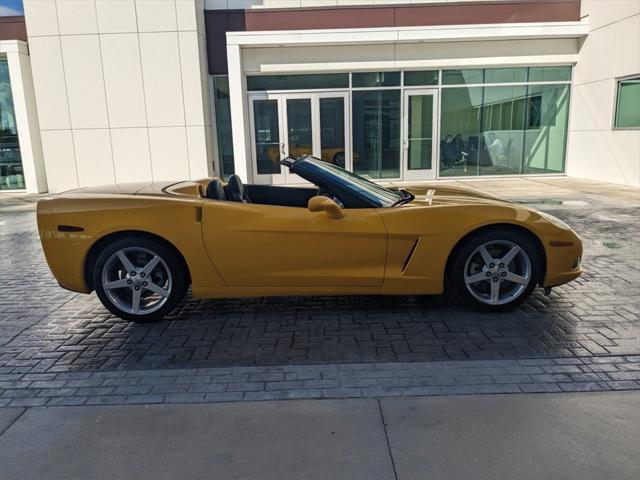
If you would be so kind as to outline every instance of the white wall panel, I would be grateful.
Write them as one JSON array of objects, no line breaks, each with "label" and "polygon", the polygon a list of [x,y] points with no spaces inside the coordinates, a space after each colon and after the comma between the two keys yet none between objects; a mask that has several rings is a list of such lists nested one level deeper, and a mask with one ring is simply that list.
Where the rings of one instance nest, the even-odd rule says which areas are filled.
[{"label": "white wall panel", "polygon": [[308,64],[345,64],[333,68],[349,68],[349,66],[376,64],[383,62],[393,62],[395,58],[395,49],[393,44],[379,44],[374,47],[370,45],[311,46],[307,47],[291,47],[247,48],[242,50],[243,71],[247,73],[255,73],[267,70],[269,65],[276,65],[285,70],[287,65]]},{"label": "white wall panel", "polygon": [[99,43],[97,35],[61,36],[63,59],[68,93],[69,109],[71,117],[71,124],[73,128],[108,128],[108,122]]},{"label": "white wall panel", "polygon": [[147,128],[123,128],[123,129],[111,129],[111,137],[116,183],[143,181],[147,181],[152,180],[152,175],[148,133]]},{"label": "white wall panel", "polygon": [[140,43],[147,112],[149,126],[175,126],[184,125],[184,113],[182,83],[177,32],[171,33],[150,33],[140,34]]},{"label": "white wall panel", "polygon": [[177,31],[176,9],[175,0],[136,0],[136,6],[138,21],[138,27],[140,32],[156,32]]},{"label": "white wall panel", "polygon": [[573,89],[573,97],[571,101],[571,121],[572,129],[585,131],[602,130],[607,130],[611,129],[613,122],[613,114],[615,99],[611,93],[615,91],[616,87],[614,78],[581,85],[575,85]]},{"label": "white wall panel", "polygon": [[571,137],[570,141],[571,155],[568,161],[568,173],[573,176],[589,178],[616,183],[620,183],[635,186],[640,186],[640,131],[621,131],[601,130],[599,131],[571,131]]},{"label": "white wall panel", "polygon": [[580,59],[575,69],[574,80],[577,83],[591,82],[608,78],[640,73],[640,14],[617,22],[612,25],[591,32],[580,49]]},{"label": "white wall panel", "polygon": [[150,128],[149,133],[150,147],[152,159],[152,165],[153,177],[155,181],[188,179],[190,175],[188,153],[185,126],[180,127],[172,127]]},{"label": "white wall panel", "polygon": [[71,130],[49,130],[41,132],[43,154],[49,192],[56,193],[79,187],[78,181],[74,148]]},{"label": "white wall panel", "polygon": [[101,37],[101,48],[109,117],[111,128],[146,126],[145,98],[143,86],[138,35],[134,34],[123,34],[105,35]]},{"label": "white wall panel", "polygon": [[58,21],[56,6],[55,1],[51,0],[47,1],[37,0],[24,0],[23,3],[25,14],[25,19],[29,37],[43,36],[59,34]]},{"label": "white wall panel", "polygon": [[95,3],[94,1],[80,0],[56,0],[59,26],[61,35],[65,35],[88,34],[97,33],[97,21]]},{"label": "white wall panel", "polygon": [[73,136],[79,183],[83,186],[90,186],[111,184],[115,182],[110,135],[109,129],[91,129],[87,130],[75,130]]},{"label": "white wall panel", "polygon": [[186,125],[205,125],[205,111],[203,107],[203,90],[207,86],[202,84],[200,57],[198,47],[198,34],[195,32],[179,32],[180,59],[182,76],[182,84],[185,112]]},{"label": "white wall panel", "polygon": [[213,172],[213,158],[210,149],[211,145],[207,138],[210,133],[210,127],[202,126],[187,126],[186,128],[189,157],[190,177],[195,179],[210,176]]},{"label": "white wall panel", "polygon": [[581,16],[589,15],[589,22],[592,31],[613,23],[640,13],[640,0],[581,0]]},{"label": "white wall panel", "polygon": [[135,4],[134,0],[96,0],[96,4],[98,24],[98,29],[100,33],[122,33],[137,32],[137,25]]},{"label": "white wall panel", "polygon": [[193,0],[176,0],[176,7],[177,29],[180,31],[197,31],[197,23],[196,2]]},{"label": "white wall panel", "polygon": [[613,119],[617,90],[617,81],[622,77],[640,74],[640,0],[599,2],[588,0],[581,3],[582,15],[589,15],[590,33],[580,47],[579,59],[574,69],[567,163],[567,174],[575,176],[631,185],[640,186],[640,130],[618,130],[613,127]]},{"label": "white wall panel", "polygon": [[60,129],[70,129],[70,124],[66,85],[59,37],[55,36],[48,37],[30,37],[29,46],[39,121],[41,130]]}]

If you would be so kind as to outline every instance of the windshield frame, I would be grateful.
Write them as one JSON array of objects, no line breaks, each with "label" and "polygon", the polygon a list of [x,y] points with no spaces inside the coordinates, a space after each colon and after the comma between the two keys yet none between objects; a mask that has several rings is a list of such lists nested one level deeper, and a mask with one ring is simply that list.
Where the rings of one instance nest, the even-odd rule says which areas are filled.
[{"label": "windshield frame", "polygon": [[[367,205],[360,205],[356,208],[366,206],[376,208],[387,208],[402,204],[414,198],[409,192],[389,189],[366,178],[345,169],[312,156],[307,155],[294,160],[286,159],[282,160],[283,165],[288,166],[291,172],[299,175],[309,181],[326,189],[332,190],[331,186],[340,185],[365,201]],[[305,168],[305,163],[316,168],[311,169]],[[340,193],[334,190],[331,192],[340,197]],[[346,205],[350,202],[341,199]]]}]

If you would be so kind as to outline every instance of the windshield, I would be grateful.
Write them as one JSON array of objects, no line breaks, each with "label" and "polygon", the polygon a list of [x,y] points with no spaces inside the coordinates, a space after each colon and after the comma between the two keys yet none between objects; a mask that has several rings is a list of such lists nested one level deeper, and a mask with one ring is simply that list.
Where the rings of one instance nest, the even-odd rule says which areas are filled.
[{"label": "windshield", "polygon": [[384,207],[390,207],[402,203],[407,199],[407,195],[412,197],[411,194],[388,189],[365,178],[344,169],[311,156],[308,156],[304,159],[313,163],[318,167],[330,174],[341,178],[343,183],[346,183],[351,189],[373,201],[374,203],[379,204]]}]

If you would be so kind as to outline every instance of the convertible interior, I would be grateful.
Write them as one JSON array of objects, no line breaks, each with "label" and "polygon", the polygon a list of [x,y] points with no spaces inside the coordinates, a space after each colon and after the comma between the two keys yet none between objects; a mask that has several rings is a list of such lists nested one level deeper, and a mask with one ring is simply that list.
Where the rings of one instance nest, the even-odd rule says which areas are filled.
[{"label": "convertible interior", "polygon": [[318,195],[319,189],[311,187],[293,187],[270,185],[248,184],[243,184],[239,176],[231,174],[225,187],[220,179],[213,179],[208,185],[206,191],[206,197],[213,200],[222,200],[246,203],[251,203],[269,205],[274,205],[306,208],[310,198]]},{"label": "convertible interior", "polygon": [[324,196],[331,199],[342,208],[376,208],[392,206],[412,200],[414,196],[405,191],[396,191],[387,189],[355,174],[311,156],[302,156],[295,159],[287,157],[279,162],[289,169],[291,173],[298,175],[317,187],[298,187],[252,184],[245,185],[237,174],[231,175],[226,185],[219,179],[214,179],[209,182],[204,196],[208,199],[246,203],[306,208],[310,199],[316,196]]}]

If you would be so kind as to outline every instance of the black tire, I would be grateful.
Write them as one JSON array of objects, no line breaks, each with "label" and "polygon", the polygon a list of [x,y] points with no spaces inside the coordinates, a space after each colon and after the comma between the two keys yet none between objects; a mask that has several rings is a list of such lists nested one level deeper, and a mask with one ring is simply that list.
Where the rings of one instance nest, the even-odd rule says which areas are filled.
[{"label": "black tire", "polygon": [[333,164],[342,168],[346,167],[345,166],[345,152],[339,152],[334,155],[333,160]]},{"label": "black tire", "polygon": [[[527,299],[541,280],[543,264],[539,248],[531,234],[514,229],[497,227],[493,229],[487,229],[471,235],[457,248],[449,265],[447,274],[454,298],[462,300],[474,309],[487,312],[499,312],[513,308]],[[481,254],[477,250],[485,244],[490,252],[497,260],[514,246],[518,246],[525,255],[518,256],[504,267],[499,261],[492,263],[493,267],[489,269],[486,263],[480,267]],[[491,283],[497,283],[500,304],[490,303],[494,287]],[[468,287],[464,277],[474,275],[488,277],[474,282]],[[528,259],[530,268],[528,275],[524,275]],[[519,283],[506,280],[506,276],[517,279]],[[511,277],[511,273],[517,274],[521,278]],[[528,279],[527,285],[522,284],[523,279]]]},{"label": "black tire", "polygon": [[[123,319],[141,323],[158,321],[171,311],[183,298],[188,285],[187,274],[183,263],[175,251],[161,242],[144,236],[132,236],[119,239],[108,245],[99,253],[93,268],[93,284],[97,295],[102,303],[110,312]],[[162,295],[158,296],[157,306],[155,310],[142,313],[136,313],[125,310],[118,304],[118,300],[122,299],[122,305],[126,304],[126,295],[133,295],[133,287],[125,286],[118,289],[108,290],[115,293],[108,294],[103,284],[103,274],[108,275],[115,272],[115,261],[120,262],[120,270],[125,270],[121,261],[116,260],[118,252],[124,251],[134,267],[141,267],[145,263],[137,264],[141,257],[145,261],[145,256],[157,255],[160,259],[160,264],[151,270],[149,277],[153,276],[169,288],[163,289],[169,292],[167,296]],[[141,291],[142,299],[138,301],[138,306],[144,300],[151,300],[155,294],[141,285],[136,289]],[[142,274],[137,277],[122,277],[123,272],[119,272],[120,280],[130,283],[129,279],[140,282]],[[108,273],[104,272],[106,263],[109,262]],[[168,269],[169,274],[164,273]]]}]

